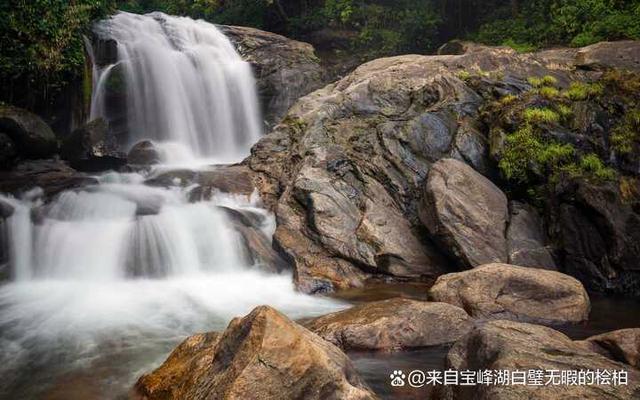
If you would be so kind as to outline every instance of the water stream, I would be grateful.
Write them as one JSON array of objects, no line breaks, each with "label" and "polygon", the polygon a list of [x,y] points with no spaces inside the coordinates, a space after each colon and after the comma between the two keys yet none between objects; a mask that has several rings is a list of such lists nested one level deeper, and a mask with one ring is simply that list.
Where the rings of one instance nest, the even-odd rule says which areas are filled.
[{"label": "water stream", "polygon": [[239,162],[260,135],[260,121],[251,67],[241,59],[230,42],[212,24],[156,13],[145,16],[121,13],[96,25],[99,32],[118,41],[118,62],[95,71],[92,117],[104,116],[105,81],[116,66],[124,67],[127,91],[129,146],[142,139],[154,140],[163,153],[164,164],[140,173],[107,172],[95,177],[98,183],[63,192],[46,203],[38,189],[18,199],[0,195],[0,200],[14,210],[3,226],[12,279],[0,285],[0,399],[101,399],[122,398],[139,375],[157,366],[180,341],[193,333],[224,329],[231,318],[246,314],[257,305],[270,304],[293,318],[319,315],[344,307],[340,301],[303,295],[294,290],[291,274],[268,274],[244,257],[246,248],[221,206],[249,213],[263,225],[259,229],[269,238],[275,226],[272,215],[262,208],[258,197],[215,193],[209,201],[189,202],[189,187],[155,187],[144,183],[158,173],[168,171],[175,163],[195,169],[214,169],[210,162]]}]

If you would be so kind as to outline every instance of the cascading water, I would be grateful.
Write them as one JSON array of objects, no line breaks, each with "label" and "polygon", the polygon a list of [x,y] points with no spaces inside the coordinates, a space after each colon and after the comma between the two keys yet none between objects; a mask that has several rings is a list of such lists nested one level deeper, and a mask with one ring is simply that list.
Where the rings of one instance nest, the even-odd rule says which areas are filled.
[{"label": "cascading water", "polygon": [[242,60],[229,40],[212,24],[183,17],[175,17],[157,13],[142,16],[128,13],[119,13],[110,19],[100,22],[95,28],[97,33],[117,41],[118,63],[102,68],[96,76],[94,99],[91,114],[92,118],[103,117],[108,120],[109,116],[105,107],[106,83],[117,65],[124,76],[128,117],[129,145],[143,139],[175,143],[193,151],[195,156],[233,162],[247,155],[248,148],[259,138],[261,131],[255,85],[250,65]]},{"label": "cascading water", "polygon": [[[12,212],[1,227],[9,258],[11,282],[0,285],[0,373],[3,377],[0,398],[23,399],[46,397],[96,399],[120,398],[138,375],[156,366],[181,339],[198,331],[221,330],[232,317],[245,314],[259,304],[270,304],[294,317],[314,315],[344,307],[335,301],[310,297],[294,292],[290,275],[267,274],[248,261],[244,244],[230,222],[225,207],[252,214],[252,220],[262,221],[261,229],[269,238],[274,228],[273,216],[261,208],[259,198],[217,193],[208,201],[190,202],[190,192],[196,184],[161,187],[147,185],[146,181],[171,169],[165,165],[140,173],[106,173],[96,177],[98,183],[63,192],[47,202],[37,190],[20,199],[0,195],[0,205]],[[157,14],[143,16],[121,13],[97,25],[100,32],[118,40],[119,64],[126,66],[127,98],[131,112],[128,120],[133,142],[142,139],[175,143],[163,148],[168,153],[176,149],[197,156],[236,158],[246,153],[259,134],[257,104],[249,66],[240,60],[227,39],[212,24]],[[92,112],[98,116],[104,104],[103,94],[105,78],[116,66],[108,66],[96,72]],[[219,167],[200,167],[209,170]]]}]

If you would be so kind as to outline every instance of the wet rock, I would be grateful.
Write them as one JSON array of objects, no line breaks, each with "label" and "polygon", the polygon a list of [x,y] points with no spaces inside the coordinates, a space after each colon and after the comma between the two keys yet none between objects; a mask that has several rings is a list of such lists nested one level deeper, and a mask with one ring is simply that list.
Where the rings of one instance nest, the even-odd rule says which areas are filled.
[{"label": "wet rock", "polygon": [[507,231],[507,237],[509,256],[509,263],[515,265],[553,270],[558,270],[551,252],[550,247],[546,246],[547,238],[544,229],[543,222],[537,211],[528,205],[516,202],[511,202],[509,206],[510,214],[510,219]]},{"label": "wet rock", "polygon": [[246,196],[251,196],[255,190],[253,173],[250,169],[243,165],[219,165],[207,169],[197,170],[180,169],[162,172],[148,179],[146,183],[150,185],[167,187],[176,186],[186,187],[192,185],[198,185],[190,193],[190,201],[196,201],[209,200],[218,192]]},{"label": "wet rock", "polygon": [[227,216],[235,230],[241,235],[243,242],[248,264],[266,271],[277,273],[290,268],[289,264],[273,248],[271,238],[266,235],[265,228],[268,223],[265,216],[257,213],[246,210],[238,210],[226,207],[219,207]]},{"label": "wet rock", "polygon": [[456,370],[499,370],[522,371],[527,375],[529,370],[588,371],[604,370],[613,371],[626,371],[628,375],[628,385],[599,384],[581,385],[545,384],[546,379],[539,385],[508,385],[440,386],[435,398],[451,400],[500,400],[529,399],[552,400],[564,398],[569,399],[635,399],[640,391],[640,372],[625,365],[611,360],[601,355],[586,349],[580,343],[574,342],[563,334],[547,327],[509,321],[492,321],[475,329],[452,347],[447,356],[446,367]]},{"label": "wet rock", "polygon": [[140,378],[135,387],[137,398],[152,400],[185,399],[245,399],[249,398],[270,399],[372,399],[377,398],[357,374],[350,360],[338,348],[269,307],[262,306],[255,309],[247,317],[234,319],[219,338],[198,337],[190,339],[194,344],[186,343],[176,356],[172,356],[157,370]]},{"label": "wet rock", "polygon": [[39,187],[43,189],[45,197],[51,197],[63,191],[97,183],[96,179],[79,172],[71,168],[64,162],[57,160],[36,160],[19,163],[12,171],[0,171],[0,192],[13,194],[18,197],[34,188]]},{"label": "wet rock", "polygon": [[430,232],[464,267],[471,268],[488,263],[507,261],[507,245],[505,235],[508,214],[507,199],[503,192],[489,180],[462,162],[452,159],[443,159],[433,165],[425,187],[422,207],[420,211],[421,220]]},{"label": "wet rock", "polygon": [[440,277],[429,291],[429,298],[435,301],[445,302],[462,308],[474,317],[496,319],[507,319],[552,324],[583,321],[587,319],[590,311],[590,303],[589,298],[582,284],[574,278],[558,272],[521,267],[504,264],[487,264],[465,272],[447,274]]},{"label": "wet rock", "polygon": [[15,145],[18,155],[24,158],[45,158],[50,156],[57,151],[57,141],[55,135],[49,126],[41,119],[36,115],[26,110],[10,106],[0,105],[0,131],[4,132],[12,141]]},{"label": "wet rock", "polygon": [[14,143],[9,136],[5,134],[0,132],[0,169],[7,169],[13,165],[17,155],[16,147]]},{"label": "wet rock", "polygon": [[616,68],[627,70],[631,70],[640,71],[640,43],[639,41],[619,41],[615,42],[602,42],[576,50],[575,62],[580,68],[589,69]]},{"label": "wet rock", "polygon": [[279,122],[293,104],[301,97],[321,87],[323,83],[323,71],[320,65],[320,60],[316,57],[314,49],[310,44],[289,39],[276,34],[248,27],[228,26],[219,26],[223,33],[232,41],[243,58],[252,64],[257,81],[258,92],[263,108],[263,116],[268,127],[272,127]]},{"label": "wet rock", "polygon": [[79,170],[93,172],[119,168],[126,164],[127,159],[121,148],[117,138],[110,132],[107,124],[103,119],[99,118],[74,131],[69,137],[65,138],[61,150],[61,154],[64,159],[70,162],[71,166]]},{"label": "wet rock", "polygon": [[604,355],[612,359],[629,365],[635,368],[640,368],[640,328],[633,328],[629,329],[624,329],[606,333],[588,338],[585,342],[594,351]]},{"label": "wet rock", "polygon": [[127,158],[127,163],[131,165],[140,166],[148,166],[160,163],[160,155],[158,150],[152,142],[148,140],[146,140],[135,144],[128,153]]},{"label": "wet rock", "polygon": [[463,309],[444,303],[436,303],[397,298],[358,305],[346,310],[316,318],[305,324],[307,328],[344,350],[392,350],[411,349],[453,343],[473,328],[472,320]]},{"label": "wet rock", "polygon": [[559,189],[559,200],[552,210],[552,219],[556,234],[556,241],[562,244],[562,253],[566,272],[578,278],[590,289],[598,292],[640,295],[640,267],[637,261],[640,257],[640,215],[631,203],[624,200],[619,188],[615,184],[599,185],[582,182],[571,184]]}]

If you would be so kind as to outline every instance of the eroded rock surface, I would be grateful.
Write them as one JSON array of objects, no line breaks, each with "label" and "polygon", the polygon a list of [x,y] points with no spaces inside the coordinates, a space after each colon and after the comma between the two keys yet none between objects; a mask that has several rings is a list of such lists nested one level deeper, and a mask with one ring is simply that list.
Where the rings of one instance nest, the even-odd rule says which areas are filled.
[{"label": "eroded rock surface", "polygon": [[623,329],[594,336],[586,339],[585,343],[589,344],[591,349],[612,359],[629,365],[635,368],[640,368],[640,328],[632,328],[628,329]]},{"label": "eroded rock surface", "polygon": [[99,118],[72,132],[71,135],[64,140],[61,150],[62,157],[70,163],[72,167],[85,171],[101,171],[111,169],[117,169],[122,166],[127,162],[127,156],[122,150],[117,137],[111,132],[105,120]]},{"label": "eroded rock surface", "polygon": [[579,322],[587,319],[590,311],[590,303],[589,298],[582,284],[574,278],[558,272],[501,264],[488,264],[465,272],[447,274],[440,277],[429,291],[429,296],[432,300],[449,303],[465,309],[471,316],[482,318],[505,319],[549,323]]},{"label": "eroded rock surface", "polygon": [[179,347],[159,369],[140,378],[135,387],[136,398],[152,400],[187,399],[195,400],[204,399],[355,399],[361,400],[377,398],[357,374],[351,362],[340,349],[299,325],[291,321],[275,310],[266,306],[261,306],[242,319],[234,319],[220,337],[200,335],[189,339]]},{"label": "eroded rock surface", "polygon": [[463,309],[444,303],[437,303],[397,298],[388,300],[357,305],[349,309],[317,318],[304,325],[308,328],[344,350],[392,350],[411,349],[452,343],[467,333],[473,326],[471,319]]},{"label": "eroded rock surface", "polygon": [[0,131],[7,135],[15,146],[15,152],[23,158],[33,159],[36,158],[45,158],[54,154],[57,150],[57,140],[55,134],[47,124],[38,116],[26,110],[10,106],[0,105]]}]

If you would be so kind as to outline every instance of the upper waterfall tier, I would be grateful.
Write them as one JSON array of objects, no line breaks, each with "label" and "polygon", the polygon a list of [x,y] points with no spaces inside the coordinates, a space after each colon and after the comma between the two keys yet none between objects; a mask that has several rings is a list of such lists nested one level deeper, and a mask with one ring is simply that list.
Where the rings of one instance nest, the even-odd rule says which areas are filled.
[{"label": "upper waterfall tier", "polygon": [[[185,147],[196,157],[214,158],[221,161],[236,161],[247,155],[250,147],[261,135],[261,122],[254,81],[250,65],[242,60],[229,40],[213,25],[203,21],[157,13],[138,15],[122,12],[97,24],[95,30],[100,36],[115,40],[117,44],[118,62],[96,71],[91,114],[92,118],[103,117],[109,121],[112,117],[106,104],[109,100],[109,80],[124,82],[126,118],[129,145],[143,139],[176,143]],[[122,74],[114,80],[111,75]]]}]

